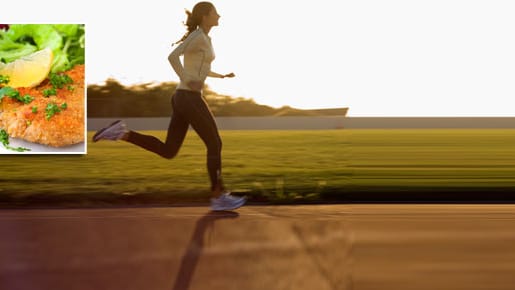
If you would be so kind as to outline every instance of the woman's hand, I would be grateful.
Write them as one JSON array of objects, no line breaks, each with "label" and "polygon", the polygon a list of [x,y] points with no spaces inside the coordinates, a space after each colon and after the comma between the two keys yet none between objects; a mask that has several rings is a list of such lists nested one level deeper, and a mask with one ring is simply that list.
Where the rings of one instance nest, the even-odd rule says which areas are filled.
[{"label": "woman's hand", "polygon": [[196,81],[192,80],[194,81],[189,81],[187,84],[189,88],[195,91],[201,91],[203,86],[203,83],[200,81]]},{"label": "woman's hand", "polygon": [[235,77],[235,74],[231,72],[231,73],[224,75],[223,74],[223,78],[227,78],[225,77],[231,78]]}]

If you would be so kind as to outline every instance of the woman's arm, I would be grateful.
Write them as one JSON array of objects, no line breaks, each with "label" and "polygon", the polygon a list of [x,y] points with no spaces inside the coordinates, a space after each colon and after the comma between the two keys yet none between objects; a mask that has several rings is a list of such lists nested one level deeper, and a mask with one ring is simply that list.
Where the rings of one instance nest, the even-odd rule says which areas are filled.
[{"label": "woman's arm", "polygon": [[233,73],[231,73],[223,75],[215,72],[210,71],[208,74],[209,77],[222,78],[228,77],[231,78],[235,76],[235,74]]},{"label": "woman's arm", "polygon": [[168,57],[168,59],[172,67],[178,76],[180,80],[183,80],[184,76],[184,68],[180,61],[180,56],[184,54],[185,46],[185,42],[183,42],[177,47],[172,51]]},{"label": "woman's arm", "polygon": [[180,60],[180,56],[184,54],[187,49],[195,46],[194,40],[196,39],[198,34],[192,35],[191,33],[188,38],[187,38],[181,43],[172,51],[168,57],[168,59],[172,67],[180,79],[181,81],[185,81],[185,77],[184,68]]}]

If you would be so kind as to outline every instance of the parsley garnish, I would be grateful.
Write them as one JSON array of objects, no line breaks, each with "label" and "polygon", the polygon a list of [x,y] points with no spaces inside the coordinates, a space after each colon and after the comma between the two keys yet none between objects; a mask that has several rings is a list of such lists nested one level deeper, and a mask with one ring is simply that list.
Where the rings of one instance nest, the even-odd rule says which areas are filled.
[{"label": "parsley garnish", "polygon": [[23,103],[27,104],[31,103],[34,99],[35,98],[27,94],[22,97],[19,92],[11,87],[4,87],[0,89],[0,100],[4,97],[6,96]]},{"label": "parsley garnish", "polygon": [[49,89],[44,89],[43,92],[42,91],[44,97],[48,97],[54,95],[58,94],[57,93],[56,89],[54,87]]},{"label": "parsley garnish", "polygon": [[62,74],[50,73],[49,78],[52,88],[43,90],[42,93],[44,97],[48,97],[53,95],[57,96],[57,89],[62,89],[66,84],[69,91],[74,91],[74,86],[70,85],[73,84],[73,80],[67,75],[66,74]]},{"label": "parsley garnish", "polygon": [[37,112],[37,108],[38,110],[37,106],[33,106],[32,109],[32,113],[36,114]]},{"label": "parsley garnish", "polygon": [[9,137],[7,133],[4,129],[1,129],[0,132],[0,141],[4,146],[7,149],[19,152],[30,151],[30,149],[21,147],[13,147],[9,146]]},{"label": "parsley garnish", "polygon": [[50,83],[52,84],[53,88],[56,88],[60,89],[64,87],[64,85],[71,84],[73,83],[73,81],[69,76],[65,74],[60,74],[52,73],[49,75]]},{"label": "parsley garnish", "polygon": [[49,103],[46,108],[45,111],[46,112],[45,116],[47,120],[48,120],[57,113],[58,113],[67,108],[67,104],[65,103],[64,103],[60,106],[54,103]]},{"label": "parsley garnish", "polygon": [[24,104],[28,104],[32,102],[34,99],[35,98],[27,94],[22,97],[17,98],[16,100],[17,100],[24,103]]},{"label": "parsley garnish", "polygon": [[9,76],[0,75],[0,84],[8,84],[9,82]]}]

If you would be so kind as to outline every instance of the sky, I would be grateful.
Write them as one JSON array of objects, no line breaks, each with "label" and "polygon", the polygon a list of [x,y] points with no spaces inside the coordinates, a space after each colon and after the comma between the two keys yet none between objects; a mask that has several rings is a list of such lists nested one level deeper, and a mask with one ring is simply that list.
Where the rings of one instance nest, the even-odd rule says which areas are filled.
[{"label": "sky", "polygon": [[[348,116],[515,116],[515,108],[510,105],[515,93],[515,2],[511,0],[379,0],[337,1],[331,0],[301,1],[253,0],[247,1],[222,0],[213,2],[221,16],[218,27],[214,27],[210,32],[216,56],[211,69],[222,74],[234,72],[237,77],[230,79],[207,79],[207,86],[220,94],[254,99],[258,103],[278,107],[285,105],[303,109],[349,107]],[[173,49],[171,45],[184,34],[185,9],[191,9],[197,1],[166,1],[150,0],[118,5],[119,1],[104,1],[102,6],[96,1],[68,1],[67,7],[74,7],[73,13],[56,12],[63,2],[55,0],[40,1],[31,0],[3,3],[2,11],[21,10],[25,13],[2,14],[2,23],[85,23],[87,36],[86,60],[88,84],[100,84],[108,78],[114,78],[126,85],[150,82],[179,81],[166,58]]]}]

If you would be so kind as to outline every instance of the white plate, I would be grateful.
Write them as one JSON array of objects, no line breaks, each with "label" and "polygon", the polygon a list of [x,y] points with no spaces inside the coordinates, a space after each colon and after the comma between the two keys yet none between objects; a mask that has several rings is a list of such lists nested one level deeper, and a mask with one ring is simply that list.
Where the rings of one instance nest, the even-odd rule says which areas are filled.
[{"label": "white plate", "polygon": [[30,142],[25,141],[20,139],[9,137],[9,146],[14,147],[21,147],[31,149],[30,151],[19,152],[7,149],[0,142],[0,154],[62,154],[86,154],[86,143],[84,142],[68,146],[62,147],[53,147]]}]

